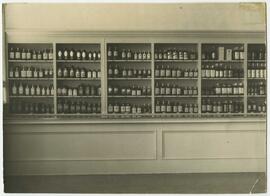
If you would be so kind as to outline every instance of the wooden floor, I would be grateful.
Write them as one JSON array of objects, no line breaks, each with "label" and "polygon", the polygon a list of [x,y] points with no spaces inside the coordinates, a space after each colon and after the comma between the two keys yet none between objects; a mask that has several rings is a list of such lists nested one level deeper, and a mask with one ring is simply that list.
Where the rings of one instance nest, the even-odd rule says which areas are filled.
[{"label": "wooden floor", "polygon": [[4,178],[5,184],[5,192],[10,193],[251,193],[249,192],[258,193],[262,193],[266,192],[266,177],[264,173],[212,173],[210,174],[154,174],[118,175],[92,175],[70,176],[10,176]]}]

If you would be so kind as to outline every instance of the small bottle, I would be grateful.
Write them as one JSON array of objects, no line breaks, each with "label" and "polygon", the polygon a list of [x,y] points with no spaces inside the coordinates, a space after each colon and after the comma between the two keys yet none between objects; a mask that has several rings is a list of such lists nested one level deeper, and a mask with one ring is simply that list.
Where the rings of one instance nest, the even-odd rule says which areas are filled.
[{"label": "small bottle", "polygon": [[21,82],[18,89],[19,96],[20,95],[24,95],[24,88]]},{"label": "small bottle", "polygon": [[41,95],[44,96],[46,95],[46,90],[44,86],[41,88]]},{"label": "small bottle", "polygon": [[109,102],[108,109],[108,113],[113,113],[113,105],[110,103]]},{"label": "small bottle", "polygon": [[85,69],[83,67],[81,70],[80,76],[81,78],[85,78],[86,76]]},{"label": "small bottle", "polygon": [[88,55],[88,59],[91,60],[93,60],[93,55],[91,51],[89,51]]},{"label": "small bottle", "polygon": [[18,92],[16,84],[14,83],[13,82],[12,89],[12,95],[17,95],[17,90]]},{"label": "small bottle", "polygon": [[30,91],[31,96],[35,96],[35,89],[34,85],[32,85]]},{"label": "small bottle", "polygon": [[69,71],[69,77],[71,78],[75,77],[75,74],[73,66],[72,65]]},{"label": "small bottle", "polygon": [[21,59],[21,53],[19,48],[17,48],[15,54],[15,59]]},{"label": "small bottle", "polygon": [[118,59],[118,51],[115,46],[113,53],[113,59],[116,60]]},{"label": "small bottle", "polygon": [[39,85],[37,85],[36,90],[36,95],[39,96],[40,96],[41,92],[41,89]]},{"label": "small bottle", "polygon": [[61,67],[59,67],[57,72],[57,76],[58,78],[62,78],[63,76],[62,70]]},{"label": "small bottle", "polygon": [[43,56],[42,54],[43,57],[43,60],[48,60],[48,54],[46,48],[43,52]]},{"label": "small bottle", "polygon": [[38,51],[37,56],[37,60],[42,60],[42,56],[41,51]]},{"label": "small bottle", "polygon": [[25,78],[27,76],[27,72],[24,66],[23,67],[21,71],[21,74],[20,74],[22,78]]},{"label": "small bottle", "polygon": [[60,60],[62,60],[63,56],[63,54],[61,50],[58,50],[57,54],[57,58]]},{"label": "small bottle", "polygon": [[108,47],[107,58],[110,60],[112,60],[112,52],[111,47]]},{"label": "small bottle", "polygon": [[9,55],[9,59],[15,59],[15,53],[13,48],[10,48]]},{"label": "small bottle", "polygon": [[82,60],[86,60],[87,56],[86,51],[84,49],[81,54]]},{"label": "small bottle", "polygon": [[81,60],[81,52],[82,51],[78,50],[76,52],[76,58],[77,60]]},{"label": "small bottle", "polygon": [[31,60],[32,56],[31,51],[30,49],[27,49],[26,58],[27,60]]},{"label": "small bottle", "polygon": [[65,67],[63,71],[63,77],[65,77],[65,78],[69,76],[67,67]]},{"label": "small bottle", "polygon": [[21,58],[22,60],[26,60],[26,52],[24,48],[23,47],[21,54]]},{"label": "small bottle", "polygon": [[92,54],[93,59],[94,61],[97,60],[97,52],[95,50]]},{"label": "small bottle", "polygon": [[68,51],[65,47],[63,54],[65,60],[69,59],[68,58]]},{"label": "small bottle", "polygon": [[132,59],[132,53],[130,49],[129,49],[127,53],[127,59],[130,60]]},{"label": "small bottle", "polygon": [[121,59],[124,60],[127,58],[126,50],[124,49],[123,48],[121,55]]},{"label": "small bottle", "polygon": [[14,74],[15,70],[12,68],[10,68],[9,71],[9,78],[14,78],[15,74],[14,76],[15,72]]},{"label": "small bottle", "polygon": [[49,60],[53,60],[53,49],[49,49],[49,53],[48,56]]}]

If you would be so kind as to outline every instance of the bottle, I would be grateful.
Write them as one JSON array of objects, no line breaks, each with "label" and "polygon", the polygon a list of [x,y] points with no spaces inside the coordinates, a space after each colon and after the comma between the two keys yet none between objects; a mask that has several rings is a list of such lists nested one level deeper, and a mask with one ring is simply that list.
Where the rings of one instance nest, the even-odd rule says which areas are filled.
[{"label": "bottle", "polygon": [[114,106],[114,110],[113,108],[114,112],[115,113],[119,113],[120,109],[119,111],[119,105],[116,103]]},{"label": "bottle", "polygon": [[14,78],[15,74],[14,76],[15,72],[14,74],[15,70],[12,68],[10,68],[9,71],[9,78]]},{"label": "bottle", "polygon": [[23,67],[21,71],[21,74],[20,74],[22,78],[25,78],[27,76],[27,72],[24,66]]},{"label": "bottle", "polygon": [[160,90],[160,95],[165,95],[166,94],[164,82],[163,84],[162,82]]},{"label": "bottle", "polygon": [[50,87],[50,95],[53,96],[54,94],[54,88],[52,84]]},{"label": "bottle", "polygon": [[97,78],[97,72],[98,71],[94,70],[92,72],[92,78]]},{"label": "bottle", "polygon": [[15,54],[15,59],[21,59],[21,53],[19,48],[17,48]]},{"label": "bottle", "polygon": [[[76,52],[76,58],[77,60],[81,60],[81,52],[82,51],[78,50]],[[89,60],[90,60],[90,59],[89,58]]]},{"label": "bottle", "polygon": [[127,53],[127,59],[130,60],[132,59],[132,54],[130,48]]},{"label": "bottle", "polygon": [[235,60],[239,60],[240,58],[240,52],[238,47],[235,47],[233,51],[233,59]]},{"label": "bottle", "polygon": [[41,88],[41,95],[44,96],[46,95],[46,90],[44,86]]},{"label": "bottle", "polygon": [[57,76],[58,78],[62,78],[63,76],[62,70],[61,67],[59,67],[57,72]]},{"label": "bottle", "polygon": [[112,60],[112,52],[111,47],[108,47],[108,49],[107,56],[108,60]]},{"label": "bottle", "polygon": [[12,88],[12,95],[17,95],[17,90],[18,92],[17,87],[16,83],[13,83]]},{"label": "bottle", "polygon": [[97,53],[97,60],[100,60],[101,58],[101,52],[99,50]]},{"label": "bottle", "polygon": [[15,78],[19,78],[20,77],[20,73],[18,65],[15,69],[15,73],[14,74]]},{"label": "bottle", "polygon": [[64,59],[67,60],[68,58],[68,52],[67,48],[65,48],[63,54]]},{"label": "bottle", "polygon": [[72,78],[75,76],[74,69],[72,65],[69,71],[69,77]]},{"label": "bottle", "polygon": [[164,66],[162,64],[160,71],[160,77],[165,77],[166,73],[165,72]]},{"label": "bottle", "polygon": [[26,52],[24,48],[23,47],[21,54],[21,58],[22,60],[26,60]]},{"label": "bottle", "polygon": [[166,108],[166,113],[172,113],[172,106],[169,101],[167,101]]},{"label": "bottle", "polygon": [[15,59],[15,53],[13,48],[11,46],[9,53],[9,59]]},{"label": "bottle", "polygon": [[42,56],[41,51],[38,51],[37,56],[37,60],[42,60]]},{"label": "bottle", "polygon": [[126,55],[126,51],[127,50],[123,49],[121,54],[121,58],[122,60],[126,60],[127,54]]},{"label": "bottle", "polygon": [[114,106],[110,103],[109,102],[108,109],[108,113],[113,113],[113,110]]},{"label": "bottle", "polygon": [[83,78],[87,77],[86,76],[85,70],[86,69],[82,68],[80,73],[80,77]]},{"label": "bottle", "polygon": [[[138,60],[143,60],[143,55],[141,51],[139,51],[138,54]],[[138,113],[138,109],[137,107],[137,111]]]},{"label": "bottle", "polygon": [[27,49],[26,58],[28,60],[29,60],[33,57],[32,56],[30,49]]},{"label": "bottle", "polygon": [[177,108],[178,112],[179,113],[183,113],[183,105],[178,103],[177,106],[178,110]]},{"label": "bottle", "polygon": [[53,60],[53,49],[50,49],[49,52],[49,60]]},{"label": "bottle", "polygon": [[216,83],[215,90],[215,94],[217,95],[221,95],[221,88],[219,84],[220,83]]},{"label": "bottle", "polygon": [[211,76],[211,70],[209,69],[209,65],[206,65],[205,68],[205,74],[206,78],[210,78]]},{"label": "bottle", "polygon": [[74,60],[74,49],[72,48],[69,52],[69,56],[70,60]]},{"label": "bottle", "polygon": [[211,56],[211,60],[216,60],[217,57],[215,47],[212,47]]},{"label": "bottle", "polygon": [[122,72],[122,77],[125,78],[127,77],[127,71],[124,66]]},{"label": "bottle", "polygon": [[181,50],[179,50],[178,55],[179,56],[179,60],[184,60],[184,52]]},{"label": "bottle", "polygon": [[170,76],[171,78],[171,70],[169,66],[168,65],[165,71],[165,77],[169,78]]},{"label": "bottle", "polygon": [[166,111],[166,105],[164,100],[163,99],[161,106],[160,105],[161,110],[160,108],[161,113],[165,113]]},{"label": "bottle", "polygon": [[89,60],[93,60],[93,55],[91,51],[89,51],[88,54],[88,58]]},{"label": "bottle", "polygon": [[152,52],[148,51],[146,57],[147,60],[151,60],[151,53]]},{"label": "bottle", "polygon": [[42,58],[43,56],[43,60],[48,60],[48,54],[46,49],[43,51]]},{"label": "bottle", "polygon": [[131,108],[130,104],[127,103],[125,107],[125,112],[129,114],[130,112],[131,114]]},{"label": "bottle", "polygon": [[118,77],[119,71],[117,64],[114,68],[114,72],[113,73],[114,77]]},{"label": "bottle", "polygon": [[118,59],[118,51],[115,46],[113,53],[113,59],[116,60]]},{"label": "bottle", "polygon": [[184,60],[188,60],[189,59],[188,52],[187,51],[183,51],[183,54]]},{"label": "bottle", "polygon": [[63,54],[61,50],[58,50],[57,54],[57,58],[60,60],[62,60],[63,56]]},{"label": "bottle", "polygon": [[[82,60],[86,60],[87,56],[86,51],[84,49],[81,54]],[[86,104],[85,102],[84,104]],[[85,107],[86,107],[86,106],[85,105]]]},{"label": "bottle", "polygon": [[68,70],[66,66],[63,71],[63,76],[64,78],[69,77],[68,72]]},{"label": "bottle", "polygon": [[167,95],[171,95],[171,89],[169,83],[167,83],[165,90],[165,94]]},{"label": "bottle", "polygon": [[95,50],[92,54],[93,59],[94,61],[97,60],[97,52]]},{"label": "bottle", "polygon": [[178,58],[178,54],[175,48],[174,48],[172,56],[173,56],[173,60],[177,60]]},{"label": "bottle", "polygon": [[[138,60],[139,57],[137,56],[139,55],[138,52],[134,52],[133,58],[134,60]],[[136,107],[136,106],[135,105],[135,107]]]},{"label": "bottle", "polygon": [[24,95],[24,88],[21,82],[18,89],[18,94],[20,95]]},{"label": "bottle", "polygon": [[26,72],[26,77],[31,78],[33,77],[32,71],[31,67],[28,67],[28,70]]}]

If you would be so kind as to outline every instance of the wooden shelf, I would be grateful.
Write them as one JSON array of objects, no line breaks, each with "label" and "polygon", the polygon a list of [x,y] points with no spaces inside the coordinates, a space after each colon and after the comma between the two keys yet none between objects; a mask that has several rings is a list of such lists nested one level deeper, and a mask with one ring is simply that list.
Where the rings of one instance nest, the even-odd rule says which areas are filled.
[{"label": "wooden shelf", "polygon": [[155,98],[196,98],[199,96],[197,95],[155,95]]},{"label": "wooden shelf", "polygon": [[251,63],[265,63],[267,61],[265,60],[249,60],[246,62]]},{"label": "wooden shelf", "polygon": [[151,80],[151,78],[108,78],[108,80]]},{"label": "wooden shelf", "polygon": [[99,63],[102,61],[98,60],[57,60],[57,63]]},{"label": "wooden shelf", "polygon": [[249,80],[266,80],[266,78],[246,78]]},{"label": "wooden shelf", "polygon": [[102,79],[100,78],[57,78],[57,80],[65,80],[80,81],[99,81]]},{"label": "wooden shelf", "polygon": [[129,62],[145,63],[148,62],[148,63],[152,61],[150,60],[106,60],[109,62],[118,62],[119,63],[124,62],[128,63]]},{"label": "wooden shelf", "polygon": [[57,97],[60,98],[101,98],[101,96],[67,96],[69,95],[65,96],[58,95]]},{"label": "wooden shelf", "polygon": [[25,77],[27,78],[8,78],[8,80],[25,80],[23,81],[27,80],[42,81],[53,81],[53,78],[29,78]]},{"label": "wooden shelf", "polygon": [[247,95],[248,98],[266,98],[266,95]]},{"label": "wooden shelf", "polygon": [[177,78],[177,77],[172,78],[171,76],[171,78],[167,77],[157,77],[159,78],[155,77],[156,80],[198,80],[198,78],[192,77],[194,78],[189,78],[181,77]]},{"label": "wooden shelf", "polygon": [[19,95],[17,96],[12,95],[8,97],[13,98],[52,98],[55,96],[27,96],[23,95],[21,96]]},{"label": "wooden shelf", "polygon": [[202,60],[202,62],[209,63],[244,63],[244,60],[230,60],[232,61],[226,60]]},{"label": "wooden shelf", "polygon": [[8,60],[8,62],[13,63],[53,63],[53,60]]},{"label": "wooden shelf", "polygon": [[107,97],[112,98],[151,98],[151,95],[145,95],[139,96],[125,95],[127,96],[123,95],[110,95]]},{"label": "wooden shelf", "polygon": [[206,97],[213,98],[242,98],[245,96],[243,95],[202,95],[203,98],[208,98]]},{"label": "wooden shelf", "polygon": [[202,78],[202,80],[244,80],[244,78]]},{"label": "wooden shelf", "polygon": [[196,63],[199,61],[197,60],[181,60],[177,59],[179,60],[154,60],[154,62],[163,62],[164,63],[169,62],[167,63],[171,62],[174,63],[172,62],[179,63]]}]

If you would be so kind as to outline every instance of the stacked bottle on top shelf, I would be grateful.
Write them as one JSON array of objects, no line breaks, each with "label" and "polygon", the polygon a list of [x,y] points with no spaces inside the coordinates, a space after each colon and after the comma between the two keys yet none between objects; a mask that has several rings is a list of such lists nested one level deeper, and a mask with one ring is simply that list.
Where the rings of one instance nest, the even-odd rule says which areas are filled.
[{"label": "stacked bottle on top shelf", "polygon": [[60,114],[76,114],[74,113],[81,114],[100,114],[101,112],[101,107],[100,103],[91,103],[84,101],[70,101],[64,100],[66,101],[58,101],[57,106],[57,112]]},{"label": "stacked bottle on top shelf", "polygon": [[247,77],[250,78],[257,78],[266,79],[266,63],[249,63],[248,66],[248,70]]},{"label": "stacked bottle on top shelf", "polygon": [[73,48],[69,49],[65,48],[63,49],[58,49],[57,54],[57,59],[60,60],[92,60],[94,61],[99,60],[101,59],[101,55],[100,51],[94,51],[78,50],[80,49],[74,50]]},{"label": "stacked bottle on top shelf", "polygon": [[262,102],[259,102],[259,103],[253,100],[249,100],[248,103],[248,107],[247,109],[248,113],[266,113],[267,109],[266,101]]},{"label": "stacked bottle on top shelf", "polygon": [[198,76],[198,71],[195,67],[194,69],[188,68],[184,69],[178,68],[171,68],[168,64],[166,67],[162,65],[163,66],[156,66],[155,71],[155,77],[158,78],[197,78]]},{"label": "stacked bottle on top shelf", "polygon": [[66,86],[60,87],[57,88],[57,95],[60,96],[68,96],[72,97],[81,96],[101,96],[101,86],[87,85],[82,84],[77,87],[78,88],[70,87]]},{"label": "stacked bottle on top shelf", "polygon": [[184,49],[168,48],[169,49],[165,48],[167,49],[159,49],[155,50],[154,59],[157,60],[195,60],[197,59],[197,55],[195,51],[195,50],[191,49],[193,50]]},{"label": "stacked bottle on top shelf", "polygon": [[155,108],[155,112],[158,113],[198,113],[198,106],[197,104],[185,103],[184,105],[184,103],[167,101],[163,100],[164,101],[156,101]]},{"label": "stacked bottle on top shelf", "polygon": [[203,48],[201,58],[203,60],[217,60],[224,61],[224,60],[229,61],[236,60],[234,61],[241,60],[239,61],[244,60],[244,49],[243,45],[231,46],[227,46],[209,45],[205,44]]},{"label": "stacked bottle on top shelf", "polygon": [[133,51],[130,49],[124,49],[120,50],[116,47],[108,47],[107,56],[108,60],[151,60],[151,52],[149,51]]},{"label": "stacked bottle on top shelf", "polygon": [[57,77],[60,78],[100,78],[101,74],[100,70],[87,70],[83,68],[74,68],[72,65],[69,69],[68,67],[63,68],[59,67],[57,71]]},{"label": "stacked bottle on top shelf", "polygon": [[53,96],[54,94],[54,89],[53,85],[46,86],[40,85],[34,85],[19,83],[15,83],[15,81],[12,85],[11,90],[11,95],[16,96]]},{"label": "stacked bottle on top shelf", "polygon": [[115,65],[114,66],[110,65],[108,67],[108,78],[150,78],[151,76],[151,69],[145,69],[147,68],[142,69],[138,69],[134,67],[133,69],[129,68],[122,67]]},{"label": "stacked bottle on top shelf", "polygon": [[38,68],[22,66],[22,67],[17,66],[14,68],[9,70],[9,78],[53,78],[53,68]]},{"label": "stacked bottle on top shelf", "polygon": [[108,89],[108,95],[111,96],[132,96],[136,97],[145,96],[150,96],[151,94],[151,88],[146,86],[139,86],[131,85],[133,86],[120,87],[116,85],[112,86],[109,86]]},{"label": "stacked bottle on top shelf", "polygon": [[9,59],[12,60],[52,60],[53,58],[53,49],[47,49],[39,50],[27,48],[18,48],[18,47],[15,49],[11,47],[9,51]]},{"label": "stacked bottle on top shelf", "polygon": [[156,83],[155,86],[155,95],[167,96],[176,95],[187,95],[185,96],[192,95],[197,95],[198,93],[198,88],[196,86],[192,86],[186,87],[188,86],[182,87],[175,84],[165,83],[167,84],[161,83]]},{"label": "stacked bottle on top shelf", "polygon": [[243,78],[244,76],[244,70],[242,69],[238,69],[232,68],[232,65],[225,65],[221,63],[215,63],[217,64],[207,65],[202,65],[202,78]]},{"label": "stacked bottle on top shelf", "polygon": [[266,56],[267,54],[265,49],[265,45],[264,44],[260,44],[259,47],[260,48],[253,48],[249,49],[248,55],[248,59],[251,60],[266,60]]},{"label": "stacked bottle on top shelf", "polygon": [[112,114],[147,114],[151,113],[151,104],[145,104],[147,103],[142,104],[138,104],[122,103],[123,104],[115,103],[109,103],[108,108],[108,113],[110,114],[114,113]]}]

